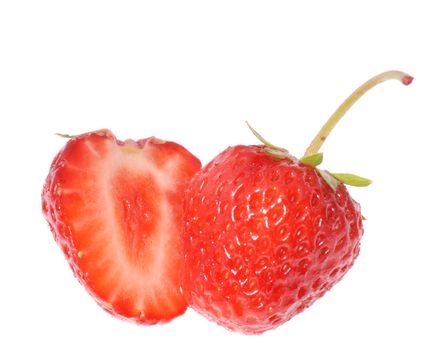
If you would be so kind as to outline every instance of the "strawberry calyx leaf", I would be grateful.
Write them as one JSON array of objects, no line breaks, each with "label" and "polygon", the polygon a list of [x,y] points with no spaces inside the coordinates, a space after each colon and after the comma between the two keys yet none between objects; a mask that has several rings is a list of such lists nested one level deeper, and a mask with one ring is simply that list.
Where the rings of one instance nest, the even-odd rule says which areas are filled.
[{"label": "strawberry calyx leaf", "polygon": [[336,190],[337,186],[341,183],[351,186],[358,187],[365,187],[371,184],[372,182],[371,180],[354,174],[344,173],[332,173],[328,171],[320,169],[316,169],[321,177],[322,177],[333,190]]},{"label": "strawberry calyx leaf", "polygon": [[78,135],[65,134],[61,133],[55,133],[55,135],[56,135],[63,138],[69,138],[69,139],[77,137]]},{"label": "strawberry calyx leaf", "polygon": [[285,150],[281,149],[277,149],[266,147],[264,147],[263,151],[269,155],[275,158],[280,159],[287,159],[291,158],[290,154]]},{"label": "strawberry calyx leaf", "polygon": [[246,121],[246,123],[248,127],[256,138],[262,143],[263,143],[265,147],[263,149],[264,152],[273,157],[279,159],[289,159],[293,158],[286,149],[274,145],[268,141],[259,133]]},{"label": "strawberry calyx leaf", "polygon": [[274,145],[268,141],[259,133],[246,121],[246,123],[248,127],[256,138],[266,146],[267,148],[281,150],[286,150],[282,148]]},{"label": "strawberry calyx leaf", "polygon": [[106,136],[113,135],[108,129],[100,129],[93,131],[79,134],[75,134],[55,133],[55,135],[60,137],[65,138],[71,139],[83,136],[90,134],[97,134],[102,136]]},{"label": "strawberry calyx leaf", "polygon": [[321,164],[323,160],[323,153],[321,152],[322,153],[318,153],[307,156],[302,157],[300,160],[301,163],[305,165],[309,165],[310,166],[315,167]]},{"label": "strawberry calyx leaf", "polygon": [[365,187],[371,184],[372,182],[371,180],[354,174],[344,173],[331,173],[332,176],[339,181],[347,185],[358,187]]},{"label": "strawberry calyx leaf", "polygon": [[339,180],[334,177],[331,173],[325,170],[320,169],[316,169],[316,170],[318,173],[333,190],[335,192],[340,182]]}]

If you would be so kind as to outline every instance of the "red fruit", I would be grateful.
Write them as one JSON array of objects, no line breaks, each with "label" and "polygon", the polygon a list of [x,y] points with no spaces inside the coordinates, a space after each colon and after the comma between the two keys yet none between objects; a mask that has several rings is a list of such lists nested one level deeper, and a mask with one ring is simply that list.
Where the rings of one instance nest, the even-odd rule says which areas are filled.
[{"label": "red fruit", "polygon": [[352,200],[342,183],[335,192],[318,174],[313,167],[304,165],[295,159],[277,159],[263,152],[263,146],[236,146],[226,150],[204,167],[191,183],[187,202],[185,246],[185,292],[190,305],[197,311],[227,328],[248,333],[259,333],[278,326],[309,306],[341,279],[344,274],[352,265],[359,251],[359,244],[363,231],[359,205]]},{"label": "red fruit", "polygon": [[187,305],[181,292],[179,279],[182,269],[183,195],[189,180],[200,167],[200,161],[178,144],[159,140],[153,137],[137,141],[118,141],[109,130],[101,130],[72,138],[54,159],[42,193],[43,211],[57,242],[62,249],[75,275],[88,291],[105,310],[120,318],[143,324],[151,324],[168,321],[184,312]]},{"label": "red fruit", "polygon": [[316,168],[323,158],[317,152],[333,126],[362,93],[385,79],[396,78],[407,84],[411,82],[410,77],[399,72],[387,72],[376,77],[366,83],[351,96],[330,119],[312,143],[305,157],[299,160],[289,155],[287,151],[269,143],[251,129],[266,146],[240,146],[230,147],[217,156],[194,177],[189,188],[185,206],[185,216],[186,226],[184,238],[185,266],[186,273],[183,278],[184,294],[191,307],[208,318],[229,329],[249,334],[258,334],[282,324],[309,306],[339,281],[353,264],[359,252],[360,241],[363,233],[362,218],[359,205],[352,199],[343,183],[361,186],[369,184],[369,180],[349,174],[333,174]]}]

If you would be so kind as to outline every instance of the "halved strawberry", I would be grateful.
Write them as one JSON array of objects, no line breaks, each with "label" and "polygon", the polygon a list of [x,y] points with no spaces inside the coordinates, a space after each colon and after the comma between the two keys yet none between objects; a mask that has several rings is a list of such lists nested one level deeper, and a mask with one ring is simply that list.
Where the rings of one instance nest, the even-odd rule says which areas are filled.
[{"label": "halved strawberry", "polygon": [[57,242],[62,249],[77,278],[104,309],[118,317],[144,324],[153,324],[167,321],[183,313],[187,307],[179,283],[182,270],[182,245],[180,239],[183,227],[183,195],[188,182],[201,165],[199,160],[178,144],[157,139],[153,137],[137,141],[128,140],[124,142],[118,141],[109,130],[100,130],[71,138],[53,161],[42,193],[43,211]]}]

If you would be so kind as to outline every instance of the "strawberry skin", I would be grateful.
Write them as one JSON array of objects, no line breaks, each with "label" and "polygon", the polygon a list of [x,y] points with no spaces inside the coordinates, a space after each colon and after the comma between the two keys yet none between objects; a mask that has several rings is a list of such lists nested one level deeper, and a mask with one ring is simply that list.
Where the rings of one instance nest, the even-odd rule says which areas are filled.
[{"label": "strawberry skin", "polygon": [[180,277],[183,267],[181,238],[183,227],[183,199],[185,190],[190,179],[201,167],[199,160],[178,144],[157,139],[153,137],[137,141],[120,141],[108,130],[100,130],[71,138],[53,161],[42,194],[42,208],[56,241],[61,248],[78,280],[103,308],[115,316],[141,324],[153,324],[168,321],[183,313],[187,306],[180,287]]},{"label": "strawberry skin", "polygon": [[263,152],[265,146],[235,146],[227,149],[216,157],[193,178],[186,197],[185,212],[186,227],[184,237],[185,267],[186,273],[183,278],[184,294],[190,306],[198,312],[228,329],[248,334],[258,334],[280,325],[308,307],[339,281],[353,264],[359,252],[360,240],[363,234],[362,219],[359,205],[352,200],[343,184],[339,184],[335,192],[312,167],[302,164],[295,158],[278,159]]}]

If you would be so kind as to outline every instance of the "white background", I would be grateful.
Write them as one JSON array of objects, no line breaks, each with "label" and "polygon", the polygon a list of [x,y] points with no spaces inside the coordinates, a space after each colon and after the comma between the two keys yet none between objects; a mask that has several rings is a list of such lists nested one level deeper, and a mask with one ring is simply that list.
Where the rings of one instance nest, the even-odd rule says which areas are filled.
[{"label": "white background", "polygon": [[[343,349],[406,348],[441,349],[442,301],[441,161],[442,22],[437,1],[207,1],[11,1],[0,1],[0,187],[0,349],[48,348],[79,349],[152,349],[167,347],[202,349],[252,348]],[[247,120],[270,140],[300,156],[320,126],[352,90],[373,75],[388,69],[403,69],[416,77],[414,83],[407,87],[388,81],[366,95],[347,115],[323,147],[326,169],[362,174],[375,180],[371,188],[350,190],[367,218],[360,257],[342,282],[309,309],[281,327],[260,336],[246,336],[228,332],[191,311],[167,325],[144,327],[118,321],[100,309],[74,278],[40,211],[40,194],[51,160],[66,141],[53,135],[57,132],[75,134],[107,127],[121,139],[154,136],[182,143],[205,163],[229,145],[257,143],[243,122]]]}]

